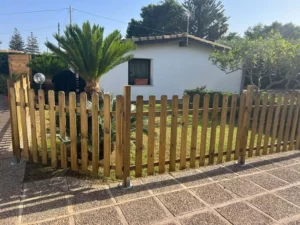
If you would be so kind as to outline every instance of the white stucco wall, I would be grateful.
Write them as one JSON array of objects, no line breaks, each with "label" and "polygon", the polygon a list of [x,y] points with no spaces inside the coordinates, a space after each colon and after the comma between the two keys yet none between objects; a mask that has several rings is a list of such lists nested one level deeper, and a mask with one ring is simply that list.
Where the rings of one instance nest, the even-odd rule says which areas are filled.
[{"label": "white stucco wall", "polygon": [[[143,95],[145,100],[147,100],[149,95],[155,95],[158,100],[161,95],[167,95],[169,100],[174,95],[182,96],[185,89],[190,89],[206,85],[209,90],[227,91],[235,93],[239,93],[241,84],[242,75],[242,71],[238,71],[231,74],[227,74],[223,72],[211,63],[209,57],[212,51],[212,48],[191,43],[188,47],[179,47],[178,42],[170,42],[172,43],[153,44],[141,46],[138,46],[134,53],[134,58],[138,58],[151,59],[151,85],[147,86],[145,85],[137,86],[132,84],[132,100],[135,100],[136,96]],[[111,92],[117,95],[122,94],[123,88],[124,85],[128,85],[128,62],[116,67],[103,76],[100,81],[100,86],[107,92]]]}]

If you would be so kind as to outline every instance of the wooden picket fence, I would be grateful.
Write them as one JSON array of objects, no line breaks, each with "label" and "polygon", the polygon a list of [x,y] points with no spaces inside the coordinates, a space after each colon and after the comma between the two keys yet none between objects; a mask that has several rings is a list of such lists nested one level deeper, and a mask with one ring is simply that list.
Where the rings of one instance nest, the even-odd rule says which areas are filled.
[{"label": "wooden picket fence", "polygon": [[[49,91],[47,100],[43,90],[39,90],[37,96],[33,90],[10,88],[10,99],[13,145],[17,158],[22,158],[54,167],[69,168],[75,171],[90,171],[94,174],[103,173],[105,177],[115,176],[119,178],[133,176],[137,177],[181,169],[217,164],[234,160],[238,160],[243,164],[246,158],[296,149],[300,148],[300,121],[299,117],[300,103],[300,95],[295,93],[287,93],[254,95],[252,87],[248,87],[247,93],[241,95],[223,96],[221,108],[219,104],[220,100],[217,94],[211,99],[209,95],[205,95],[200,107],[200,95],[195,95],[191,104],[189,96],[183,96],[181,101],[177,96],[173,96],[171,102],[164,96],[157,100],[154,95],[149,97],[149,101],[145,104],[143,95],[131,100],[131,86],[125,86],[123,95],[116,96],[115,110],[111,110],[112,106],[111,96],[105,93],[103,107],[99,105],[99,95],[92,94],[91,103],[87,101],[87,93],[82,93],[78,96],[72,92],[65,96],[65,92],[59,92],[56,97],[54,91]],[[132,110],[132,100],[136,109]],[[20,129],[23,135],[18,135]],[[209,108],[211,101],[213,107]],[[147,134],[143,131],[147,128]],[[21,121],[17,120],[20,115]]]}]

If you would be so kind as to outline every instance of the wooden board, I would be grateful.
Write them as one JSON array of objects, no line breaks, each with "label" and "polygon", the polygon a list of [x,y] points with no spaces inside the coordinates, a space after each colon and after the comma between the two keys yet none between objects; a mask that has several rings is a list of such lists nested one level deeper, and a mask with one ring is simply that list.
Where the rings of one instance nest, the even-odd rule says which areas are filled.
[{"label": "wooden board", "polygon": [[281,151],[281,147],[282,143],[283,135],[285,124],[286,117],[287,111],[288,102],[290,97],[288,94],[285,94],[284,97],[284,102],[281,115],[280,120],[279,132],[278,134],[277,143],[276,152],[280,152]]},{"label": "wooden board", "polygon": [[263,103],[260,116],[259,123],[258,135],[257,142],[257,148],[255,154],[256,156],[260,156],[261,154],[261,152],[262,138],[265,125],[265,121],[267,108],[268,100],[268,94],[264,94],[263,101]]},{"label": "wooden board", "polygon": [[277,100],[275,113],[274,117],[272,133],[270,149],[270,153],[271,155],[274,151],[275,142],[276,142],[278,126],[279,122],[279,118],[281,110],[282,99],[282,95],[280,92],[277,97]]},{"label": "wooden board", "polygon": [[177,140],[177,135],[178,117],[178,96],[176,95],[175,94],[172,98],[172,113],[171,126],[170,151],[170,171],[175,171],[176,162],[176,158]]},{"label": "wooden board", "polygon": [[161,105],[160,124],[160,128],[159,147],[159,173],[164,173],[165,171],[165,159],[166,141],[166,129],[167,123],[166,125],[167,109],[167,97],[168,96],[164,95],[162,96],[161,97]]},{"label": "wooden board", "polygon": [[257,93],[255,103],[255,108],[254,108],[252,121],[251,134],[250,140],[249,147],[248,157],[252,157],[253,155],[253,151],[254,147],[255,139],[257,132],[258,122],[258,118],[260,107],[260,103],[261,95]]},{"label": "wooden board", "polygon": [[69,95],[69,110],[70,134],[70,138],[71,144],[70,142],[71,154],[71,169],[74,171],[78,171],[77,156],[77,120],[76,116],[77,117],[75,109],[76,109],[76,95],[74,92],[70,92]]},{"label": "wooden board", "polygon": [[104,97],[104,176],[106,177],[110,177],[110,173],[111,157],[111,118],[110,114],[111,108],[111,97],[109,94],[105,94]]},{"label": "wooden board", "polygon": [[129,86],[124,86],[123,90],[124,102],[124,108],[123,133],[123,141],[124,145],[123,152],[123,185],[128,185],[127,178],[130,177],[130,147],[131,149],[130,142],[130,129],[131,121],[130,117],[131,109],[131,87]]},{"label": "wooden board", "polygon": [[[64,139],[66,138],[66,121],[65,102],[65,93],[61,91],[60,91],[58,95],[59,99],[59,127],[60,137]],[[62,168],[66,168],[67,166],[67,153],[65,144],[61,141],[60,144],[60,150],[61,166]]]},{"label": "wooden board", "polygon": [[244,111],[246,99],[246,97],[245,93],[240,96],[240,100],[238,118],[238,124],[237,129],[236,142],[234,158],[236,161],[239,157],[240,153],[240,143],[242,135],[242,130]]},{"label": "wooden board", "polygon": [[220,128],[219,144],[218,153],[218,158],[217,162],[218,164],[222,163],[223,159],[224,144],[225,134],[225,128],[227,119],[228,105],[228,94],[226,94],[223,96],[222,107],[221,117]]},{"label": "wooden board", "polygon": [[142,175],[142,167],[143,161],[142,163],[143,144],[143,96],[137,96],[136,103],[136,156],[135,163],[136,167],[135,174],[136,177],[141,177]]},{"label": "wooden board", "polygon": [[294,109],[295,99],[296,96],[293,94],[292,94],[290,99],[290,103],[288,109],[288,114],[286,120],[286,124],[284,134],[284,140],[283,151],[287,151],[288,149],[288,143],[290,136],[291,126]]},{"label": "wooden board", "polygon": [[27,121],[27,116],[25,103],[25,91],[22,87],[19,92],[20,94],[20,107],[22,130],[23,148],[23,156],[25,160],[29,160],[29,142],[28,138]]},{"label": "wooden board", "polygon": [[[38,151],[37,134],[36,127],[35,102],[35,93],[33,89],[30,89],[29,92],[29,112],[30,116],[31,132],[31,139],[32,149],[31,153],[34,164],[38,162]],[[51,125],[51,122],[50,123]]]},{"label": "wooden board", "polygon": [[213,100],[213,109],[212,114],[211,131],[210,145],[209,154],[209,165],[214,164],[215,145],[216,141],[216,131],[218,119],[218,113],[219,95],[217,94],[215,94]]},{"label": "wooden board", "polygon": [[147,164],[148,164],[147,173],[149,175],[153,175],[154,173],[154,157],[155,139],[155,109],[156,101],[155,96],[150,96],[149,99],[149,107],[148,112],[149,110],[148,123],[148,145]]},{"label": "wooden board", "polygon": [[81,140],[81,168],[83,171],[87,171],[88,167],[88,124],[87,105],[87,97],[86,93],[82,92],[80,95],[80,118]]},{"label": "wooden board", "polygon": [[94,175],[98,175],[99,161],[99,117],[98,113],[99,107],[99,98],[98,94],[93,93],[92,96],[92,172]]},{"label": "wooden board", "polygon": [[231,106],[230,115],[229,126],[228,137],[227,146],[226,161],[230,161],[231,159],[232,144],[233,140],[233,136],[235,125],[236,113],[237,101],[237,97],[238,97],[235,93],[233,96],[232,94]]},{"label": "wooden board", "polygon": [[116,161],[116,177],[119,179],[123,178],[122,177],[123,157],[122,159],[123,151],[123,139],[122,137],[123,133],[122,129],[123,129],[122,123],[123,124],[124,105],[124,101],[123,96],[119,95],[116,98]]},{"label": "wooden board", "polygon": [[52,168],[57,168],[58,164],[57,165],[57,160],[56,141],[56,126],[55,107],[55,95],[54,91],[50,90],[49,92],[48,90],[48,95],[49,113],[49,117],[50,135],[51,155],[51,164]]},{"label": "wooden board", "polygon": [[293,120],[292,126],[290,138],[289,150],[293,150],[295,145],[295,138],[296,134],[297,124],[300,123],[299,113],[300,111],[300,95],[298,92],[296,106],[294,116],[292,122]]},{"label": "wooden board", "polygon": [[180,169],[185,169],[186,167],[186,159],[187,141],[188,122],[188,118],[189,112],[188,113],[189,107],[189,97],[190,96],[186,95],[184,96],[183,97],[183,106],[182,123],[181,138],[181,142],[180,161]]},{"label": "wooden board", "polygon": [[195,167],[196,156],[197,148],[197,141],[198,125],[199,111],[200,99],[200,95],[196,94],[193,98],[193,107],[192,124],[191,141],[190,158],[190,167],[193,168]]},{"label": "wooden board", "polygon": [[40,125],[41,144],[42,156],[42,163],[45,165],[47,165],[47,160],[48,158],[47,153],[47,149],[46,132],[45,115],[45,109],[44,111],[45,104],[45,100],[44,91],[40,89],[38,92],[39,113]]},{"label": "wooden board", "polygon": [[200,166],[204,166],[205,164],[206,146],[207,133],[208,121],[208,112],[210,99],[210,95],[208,94],[207,93],[204,97],[203,109],[202,116],[202,125],[201,136],[200,151],[200,155],[199,164]]},{"label": "wooden board", "polygon": [[268,110],[267,121],[266,127],[264,140],[263,155],[269,154],[268,153],[269,139],[270,135],[271,127],[273,119],[274,108],[275,98],[275,94],[272,94],[271,97],[269,106]]}]

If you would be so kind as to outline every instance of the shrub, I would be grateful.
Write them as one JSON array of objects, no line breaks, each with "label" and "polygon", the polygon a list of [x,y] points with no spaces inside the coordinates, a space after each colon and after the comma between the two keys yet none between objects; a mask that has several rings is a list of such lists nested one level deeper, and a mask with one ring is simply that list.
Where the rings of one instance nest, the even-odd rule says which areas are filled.
[{"label": "shrub", "polygon": [[8,93],[7,84],[7,80],[9,77],[8,75],[4,74],[0,74],[0,93],[3,94],[7,95]]}]

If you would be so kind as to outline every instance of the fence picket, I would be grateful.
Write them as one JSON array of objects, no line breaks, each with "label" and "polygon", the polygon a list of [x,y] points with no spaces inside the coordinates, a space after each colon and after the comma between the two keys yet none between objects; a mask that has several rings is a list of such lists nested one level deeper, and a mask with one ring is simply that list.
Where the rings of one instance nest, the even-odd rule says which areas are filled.
[{"label": "fence picket", "polygon": [[255,139],[257,132],[258,122],[258,118],[260,106],[260,102],[261,96],[262,95],[258,94],[256,96],[254,112],[253,113],[253,118],[252,122],[251,135],[250,139],[249,148],[248,157],[252,157],[253,156],[253,152]]},{"label": "fence picket", "polygon": [[104,97],[104,160],[104,176],[109,177],[110,177],[110,173],[111,157],[111,118],[110,114],[111,108],[111,97],[109,94],[105,94]]},{"label": "fence picket", "polygon": [[274,121],[273,125],[272,134],[270,150],[270,154],[272,154],[274,152],[274,148],[277,135],[279,120],[280,113],[281,109],[282,99],[282,95],[280,92],[277,97],[277,103],[274,117]]},{"label": "fence picket", "polygon": [[297,97],[293,94],[292,93],[290,100],[289,108],[288,110],[288,114],[286,120],[287,121],[286,124],[284,134],[285,132],[284,139],[283,151],[287,151],[288,149],[288,147],[287,147],[290,135],[292,119],[293,115],[295,101],[295,97]]},{"label": "fence picket", "polygon": [[25,90],[22,88],[21,87],[19,91],[20,97],[20,107],[21,125],[22,130],[23,148],[23,155],[25,160],[29,160],[29,146],[27,126],[27,118],[26,107],[25,102],[26,104]]},{"label": "fence picket", "polygon": [[299,114],[300,108],[300,95],[298,92],[297,98],[296,107],[294,115],[292,128],[291,131],[290,139],[289,150],[293,150],[295,145],[294,141],[295,141],[296,130],[298,122],[298,121],[300,122]]},{"label": "fence picket", "polygon": [[187,141],[188,122],[188,117],[189,111],[188,113],[189,107],[189,97],[190,96],[187,95],[183,96],[183,103],[182,108],[183,106],[182,122],[181,141],[180,161],[180,169],[185,169],[186,167],[186,159]]},{"label": "fence picket", "polygon": [[[65,102],[65,93],[62,91],[60,91],[58,95],[59,105],[59,128],[61,140],[66,138],[66,121]],[[62,140],[60,143],[60,148],[61,166],[62,168],[66,168],[67,166],[67,153],[65,144],[64,144]]]},{"label": "fence picket", "polygon": [[171,135],[170,142],[170,166],[169,164],[170,171],[175,171],[176,162],[176,158],[177,140],[177,135],[178,117],[178,96],[176,95],[175,94],[172,98],[172,111],[171,128],[171,132],[170,137]]},{"label": "fence picket", "polygon": [[261,154],[261,147],[262,139],[265,123],[266,114],[267,108],[268,98],[268,94],[264,94],[263,101],[263,103],[260,116],[259,123],[258,135],[257,142],[257,148],[255,154],[256,156],[260,156]]},{"label": "fence picket", "polygon": [[227,144],[226,161],[230,161],[231,159],[232,144],[233,138],[234,128],[236,116],[237,96],[238,97],[235,93],[233,96],[232,94],[231,106],[230,117],[229,124],[228,139]]},{"label": "fence picket", "polygon": [[141,177],[142,175],[142,162],[143,144],[143,96],[137,96],[136,103],[136,156],[135,163],[136,167],[135,174],[136,177]]},{"label": "fence picket", "polygon": [[268,110],[267,119],[267,123],[266,127],[264,140],[263,155],[264,155],[268,154],[268,150],[269,142],[270,132],[272,123],[274,108],[275,98],[275,94],[273,94],[271,95],[270,104]]},{"label": "fence picket", "polygon": [[202,124],[201,135],[200,152],[200,157],[199,164],[200,166],[204,166],[205,164],[206,146],[207,133],[208,121],[208,111],[210,99],[210,95],[208,94],[207,93],[204,97],[203,107],[202,118]]},{"label": "fence picket", "polygon": [[161,97],[161,105],[160,124],[160,130],[159,149],[159,173],[164,173],[165,171],[165,159],[166,141],[166,128],[167,122],[166,124],[167,114],[167,97],[168,96],[164,95],[162,96]]},{"label": "fence picket", "polygon": [[228,103],[228,94],[226,94],[223,96],[222,107],[221,117],[220,128],[219,146],[218,151],[218,158],[217,162],[218,164],[222,163],[223,159],[224,144],[225,134],[225,128],[227,119]]},{"label": "fence picket", "polygon": [[284,129],[286,116],[287,112],[287,108],[288,104],[289,96],[290,95],[286,94],[284,96],[284,102],[282,111],[280,121],[279,134],[278,132],[277,145],[276,152],[280,152],[281,151],[281,147],[282,143]]},{"label": "fence picket", "polygon": [[36,123],[35,106],[35,94],[33,89],[30,89],[29,92],[29,110],[31,127],[31,131],[32,149],[31,153],[34,164],[38,162],[38,145],[37,140]]},{"label": "fence picket", "polygon": [[86,93],[82,92],[80,95],[80,118],[81,140],[81,168],[83,171],[87,171],[88,165],[88,124],[87,105],[87,97]]},{"label": "fence picket", "polygon": [[240,145],[242,134],[243,127],[242,129],[243,121],[244,112],[246,97],[245,93],[241,95],[240,100],[239,110],[238,119],[238,124],[236,137],[236,141],[235,150],[234,158],[236,161],[239,157],[240,153]]},{"label": "fence picket", "polygon": [[211,131],[210,145],[209,152],[209,165],[214,164],[214,160],[216,137],[216,131],[218,119],[218,113],[219,95],[217,94],[215,94],[213,100],[213,109],[212,114]]},{"label": "fence picket", "polygon": [[73,171],[77,171],[78,170],[77,155],[77,126],[76,103],[76,95],[74,92],[70,92],[69,95],[69,113],[70,131],[70,138],[71,144],[70,142],[71,154],[71,168]]},{"label": "fence picket", "polygon": [[193,98],[193,106],[192,125],[191,141],[190,160],[190,167],[193,168],[195,167],[196,154],[197,146],[197,135],[198,127],[199,109],[200,99],[200,95],[196,94]]},{"label": "fence picket", "polygon": [[48,92],[49,113],[49,117],[50,135],[51,155],[51,164],[52,168],[57,168],[57,160],[56,141],[56,126],[55,107],[55,95],[54,91],[51,90],[49,91]]},{"label": "fence picket", "polygon": [[131,108],[131,87],[129,86],[124,86],[123,92],[124,100],[124,115],[123,126],[123,141],[124,145],[123,152],[123,186],[127,188],[129,184],[127,179],[130,175],[130,126],[131,116],[130,118]]},{"label": "fence picket", "polygon": [[38,92],[39,113],[40,125],[41,144],[42,156],[42,163],[45,165],[47,165],[47,161],[48,159],[47,154],[47,150],[46,133],[45,115],[45,109],[44,111],[45,104],[45,100],[44,91],[40,89]]},{"label": "fence picket", "polygon": [[116,167],[116,178],[120,179],[122,176],[122,171],[123,163],[122,159],[123,149],[123,137],[122,139],[123,131],[122,133],[123,125],[123,121],[124,105],[124,101],[123,96],[119,95],[116,98],[116,161],[115,159]]},{"label": "fence picket", "polygon": [[18,123],[19,122],[18,119],[16,101],[16,97],[15,90],[14,88],[10,88],[9,91],[10,102],[11,116],[12,116],[11,120],[12,134],[13,152],[16,157],[18,163],[20,160],[21,156],[20,145],[20,141]]},{"label": "fence picket", "polygon": [[153,175],[154,171],[154,157],[155,131],[155,109],[156,101],[155,96],[150,96],[149,99],[149,107],[148,112],[149,110],[148,123],[148,146],[147,165],[148,163],[147,174],[149,175]]},{"label": "fence picket", "polygon": [[96,175],[98,175],[99,161],[99,118],[98,114],[99,106],[99,98],[98,94],[94,93],[92,95],[92,173]]}]

